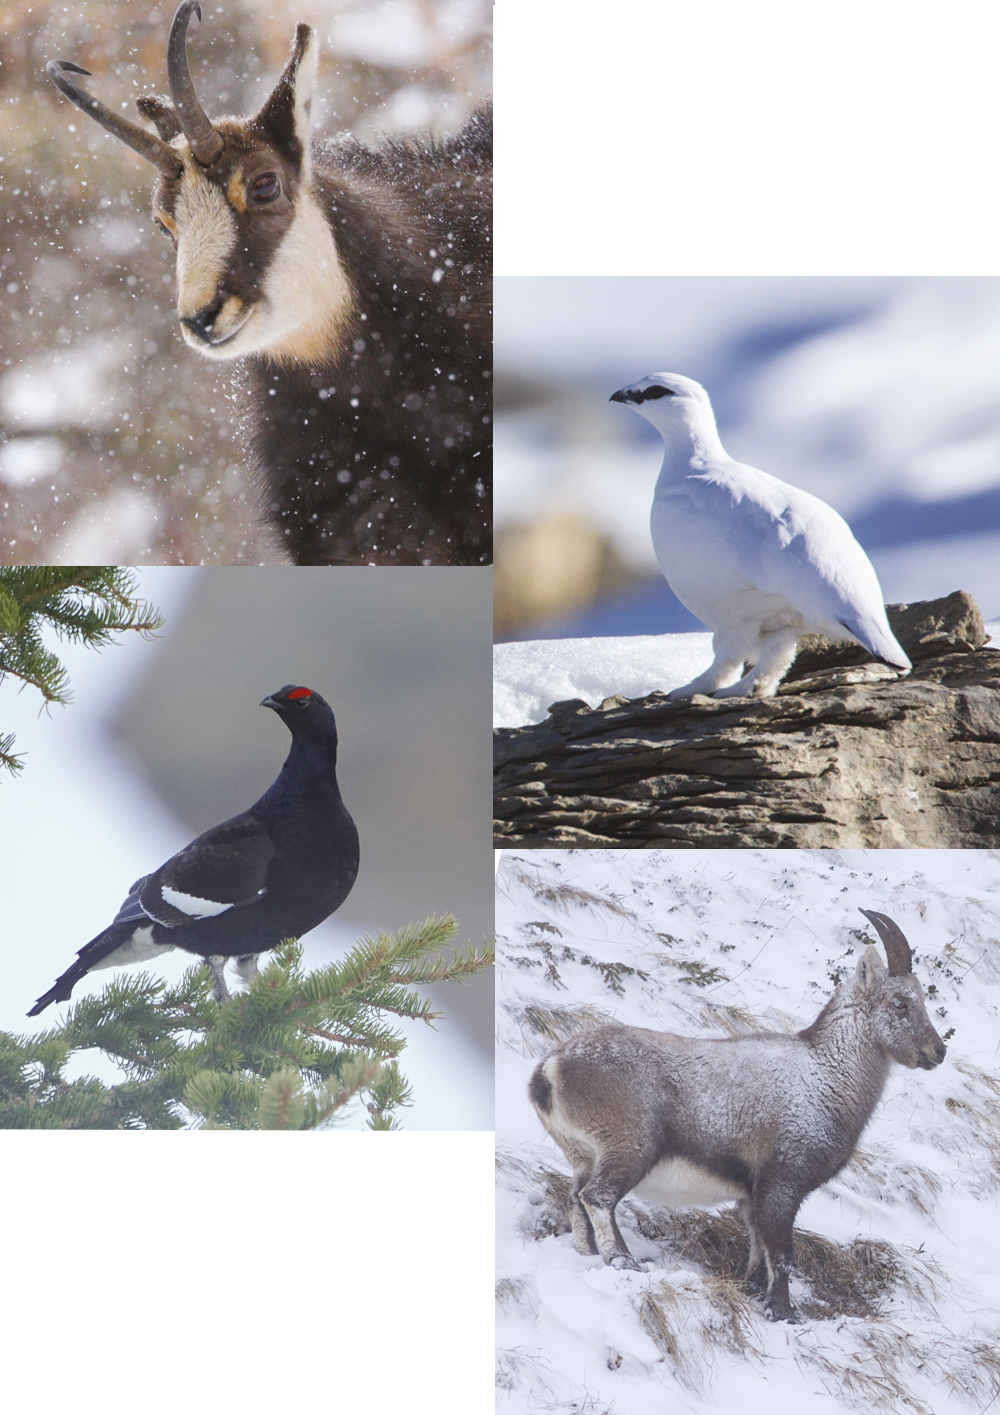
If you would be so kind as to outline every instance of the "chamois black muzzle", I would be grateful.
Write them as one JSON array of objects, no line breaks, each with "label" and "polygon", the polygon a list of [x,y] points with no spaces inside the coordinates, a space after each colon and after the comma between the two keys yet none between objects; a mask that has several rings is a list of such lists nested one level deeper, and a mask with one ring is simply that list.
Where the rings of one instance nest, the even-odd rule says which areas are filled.
[{"label": "chamois black muzzle", "polygon": [[205,344],[211,344],[216,341],[211,338],[214,332],[215,322],[224,305],[224,297],[219,296],[213,304],[204,308],[195,315],[189,317],[185,316],[181,317],[181,323],[189,329]]}]

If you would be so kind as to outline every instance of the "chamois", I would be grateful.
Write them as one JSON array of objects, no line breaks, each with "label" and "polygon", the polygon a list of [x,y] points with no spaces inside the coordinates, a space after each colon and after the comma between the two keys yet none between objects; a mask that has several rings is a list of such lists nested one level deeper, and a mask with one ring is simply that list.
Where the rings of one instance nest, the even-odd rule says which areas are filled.
[{"label": "chamois", "polygon": [[288,64],[264,106],[252,118],[208,120],[195,91],[186,55],[187,29],[198,0],[182,0],[169,35],[167,65],[172,100],[145,94],[136,105],[158,136],[105,107],[68,75],[88,73],[71,62],[50,61],[46,71],[64,95],[157,168],[153,218],[176,246],[177,310],[185,343],[209,359],[242,361],[237,386],[249,455],[266,513],[296,564],[475,564],[491,562],[491,348],[490,262],[492,126],[490,109],[477,112],[458,136],[440,143],[386,142],[372,149],[349,137],[323,142],[309,136],[319,45],[310,26],[298,24]]},{"label": "chamois", "polygon": [[852,978],[840,984],[812,1025],[794,1035],[766,1032],[725,1039],[700,1039],[615,1024],[588,1031],[557,1048],[534,1069],[528,1094],[542,1122],[574,1168],[571,1221],[576,1249],[584,1255],[598,1253],[614,1268],[637,1268],[615,1220],[615,1207],[627,1192],[676,1208],[735,1200],[750,1237],[747,1290],[766,1293],[764,1311],[769,1320],[795,1320],[787,1289],[793,1256],[793,1222],[805,1197],[844,1168],[882,1093],[892,1061],[929,1070],[941,1063],[947,1049],[927,1016],[909,945],[898,926],[884,914],[860,910],[876,927],[885,948],[888,969],[875,948],[868,945]]}]

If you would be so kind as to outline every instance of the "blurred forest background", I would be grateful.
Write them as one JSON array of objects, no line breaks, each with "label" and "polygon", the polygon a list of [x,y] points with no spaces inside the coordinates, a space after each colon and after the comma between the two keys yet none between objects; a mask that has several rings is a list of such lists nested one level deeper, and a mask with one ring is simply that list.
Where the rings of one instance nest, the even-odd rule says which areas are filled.
[{"label": "blurred forest background", "polygon": [[697,378],[710,393],[728,453],[823,498],[845,517],[876,568],[887,602],[912,602],[966,589],[989,621],[1000,618],[1000,280],[994,277],[670,277],[506,278],[495,281],[496,400],[494,629],[498,640],[685,632],[703,627],[671,594],[655,563],[648,526],[653,489],[662,459],[662,440],[643,419],[608,399],[613,391],[653,371],[669,371]]},{"label": "blurred forest background", "polygon": [[[173,302],[173,251],[152,224],[148,208],[154,170],[63,98],[43,72],[47,60],[67,59],[91,71],[90,92],[137,121],[133,100],[143,92],[166,93],[166,47],[174,0],[75,0],[71,5],[5,0],[0,18],[0,559],[10,564],[280,564],[286,560],[259,524],[236,433],[226,367],[200,359],[181,342]],[[311,22],[322,42],[315,132],[326,137],[349,128],[364,140],[383,132],[452,132],[490,91],[490,0],[302,0],[277,6],[258,0],[203,1],[204,24],[191,23],[188,54],[200,97],[210,117],[254,112],[265,99],[285,63],[296,22]]]}]

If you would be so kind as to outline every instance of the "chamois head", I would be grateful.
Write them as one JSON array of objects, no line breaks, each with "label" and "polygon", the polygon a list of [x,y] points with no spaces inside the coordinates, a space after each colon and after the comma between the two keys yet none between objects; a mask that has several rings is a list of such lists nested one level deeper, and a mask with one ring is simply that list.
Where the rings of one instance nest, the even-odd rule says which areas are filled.
[{"label": "chamois head", "polygon": [[274,90],[256,116],[209,121],[197,97],[186,57],[186,35],[192,12],[202,19],[198,0],[183,0],[174,18],[168,43],[167,68],[172,100],[148,94],[137,101],[139,112],[155,126],[158,136],[120,117],[80,88],[68,75],[88,73],[74,64],[52,61],[46,71],[64,95],[157,168],[160,175],[153,197],[153,220],[175,245],[177,256],[177,308],[184,340],[204,356],[222,360],[260,352],[279,360],[319,361],[334,348],[351,300],[329,224],[313,193],[309,146],[311,102],[317,76],[318,44],[310,25],[297,25],[290,57]]},{"label": "chamois head", "polygon": [[933,1069],[944,1059],[946,1048],[927,1015],[921,985],[912,972],[912,954],[906,939],[897,925],[882,913],[860,910],[874,925],[885,947],[888,968],[874,947],[868,946],[857,965],[855,981],[855,995],[868,1012],[877,1045],[897,1062],[909,1068]]}]

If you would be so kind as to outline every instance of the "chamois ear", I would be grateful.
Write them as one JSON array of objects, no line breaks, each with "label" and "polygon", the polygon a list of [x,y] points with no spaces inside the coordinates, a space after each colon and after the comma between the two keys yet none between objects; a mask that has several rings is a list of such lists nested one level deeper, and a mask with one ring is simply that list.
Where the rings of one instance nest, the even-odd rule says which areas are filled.
[{"label": "chamois ear", "polygon": [[313,28],[301,22],[297,27],[290,57],[276,87],[257,116],[257,122],[270,138],[294,160],[298,161],[304,179],[308,178],[309,151],[312,99],[316,84],[319,52],[319,46]]},{"label": "chamois ear", "polygon": [[858,987],[863,992],[870,990],[881,976],[888,974],[886,966],[876,949],[869,945],[857,964],[856,975]]},{"label": "chamois ear", "polygon": [[161,139],[168,143],[182,132],[182,128],[171,100],[157,95],[150,94],[139,97],[136,101],[136,106],[142,116],[154,124]]}]

